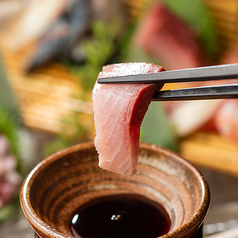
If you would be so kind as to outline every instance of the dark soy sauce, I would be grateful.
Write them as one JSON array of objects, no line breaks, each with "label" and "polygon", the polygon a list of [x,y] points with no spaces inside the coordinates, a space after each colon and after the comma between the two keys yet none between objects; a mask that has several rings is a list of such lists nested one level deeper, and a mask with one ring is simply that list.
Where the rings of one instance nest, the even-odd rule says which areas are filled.
[{"label": "dark soy sauce", "polygon": [[154,238],[165,234],[169,231],[171,224],[169,216],[165,210],[161,205],[142,196],[126,194],[122,195],[115,195],[98,198],[85,204],[74,212],[70,227],[73,235],[78,238]]}]

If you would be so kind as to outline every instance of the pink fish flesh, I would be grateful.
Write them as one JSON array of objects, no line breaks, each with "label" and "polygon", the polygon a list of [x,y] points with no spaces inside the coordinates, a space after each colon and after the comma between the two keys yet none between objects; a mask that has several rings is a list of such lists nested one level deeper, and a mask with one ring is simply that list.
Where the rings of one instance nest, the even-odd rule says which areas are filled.
[{"label": "pink fish flesh", "polygon": [[[163,84],[99,84],[96,82],[94,87],[92,96],[93,102],[94,117],[96,133],[95,142],[95,146],[99,155],[99,166],[104,169],[123,175],[131,175],[137,173],[137,166],[139,146],[140,126],[150,103],[155,92],[162,88]],[[104,77],[117,76],[164,71],[163,67],[157,65],[145,63],[127,63],[123,64],[117,64],[104,66],[98,77]]]},{"label": "pink fish flesh", "polygon": [[207,64],[203,51],[199,43],[196,39],[196,35],[186,23],[172,12],[167,6],[160,1],[153,4],[151,6],[139,22],[138,26],[134,34],[132,42],[132,47],[140,50],[160,62],[168,69],[180,69],[198,67]]},{"label": "pink fish flesh", "polygon": [[216,114],[215,118],[214,119],[216,128],[219,134],[223,136],[231,139],[238,142],[238,100],[234,100],[225,100]]}]

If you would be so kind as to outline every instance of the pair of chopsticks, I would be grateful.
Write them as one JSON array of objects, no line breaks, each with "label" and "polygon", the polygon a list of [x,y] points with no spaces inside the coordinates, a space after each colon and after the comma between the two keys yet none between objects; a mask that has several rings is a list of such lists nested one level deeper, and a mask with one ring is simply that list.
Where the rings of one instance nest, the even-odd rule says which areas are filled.
[{"label": "pair of chopsticks", "polygon": [[[134,83],[152,84],[157,83],[173,83],[184,82],[207,81],[227,79],[233,79],[238,78],[238,64],[227,64],[225,65],[211,66],[186,69],[181,70],[163,71],[155,73],[139,74],[112,77],[100,78],[98,79],[98,83],[113,83],[117,84]],[[211,86],[170,90],[160,91],[156,92],[153,98],[153,101],[167,101],[190,100],[219,99],[225,99],[238,98],[238,84],[226,84],[228,85]]]}]

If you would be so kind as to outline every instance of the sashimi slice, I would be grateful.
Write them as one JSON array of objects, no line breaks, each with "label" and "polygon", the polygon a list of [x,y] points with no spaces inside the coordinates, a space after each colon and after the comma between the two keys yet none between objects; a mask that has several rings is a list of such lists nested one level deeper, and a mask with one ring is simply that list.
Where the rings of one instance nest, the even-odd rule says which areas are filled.
[{"label": "sashimi slice", "polygon": [[[95,146],[99,155],[99,166],[102,168],[121,175],[134,175],[137,171],[137,165],[139,148],[140,126],[150,103],[155,92],[156,91],[162,89],[163,84],[99,84],[96,82],[94,87],[92,96],[93,102],[94,118],[96,133],[95,142]],[[163,71],[163,67],[157,65],[145,63],[128,63],[124,64],[117,64],[104,66],[98,77],[104,77],[128,75],[143,73],[149,73]]]},{"label": "sashimi slice", "polygon": [[218,131],[221,135],[231,139],[238,142],[238,100],[234,100],[225,100],[224,102],[217,113],[215,119],[215,124]]},{"label": "sashimi slice", "polygon": [[206,125],[207,122],[212,118],[213,118],[223,101],[224,100],[205,100],[201,101],[197,100],[199,101],[191,101],[181,102],[175,107],[171,110],[168,116],[168,118],[174,130],[175,134],[179,137],[184,137],[201,128]]},{"label": "sashimi slice", "polygon": [[157,1],[157,2],[152,5],[141,19],[135,32],[133,38],[132,43],[132,47],[141,50],[145,53],[152,57],[163,64],[166,68],[172,70],[177,69],[192,68],[201,66],[206,64],[206,61],[203,52],[199,43],[196,39],[195,33],[191,29],[184,21],[177,16],[163,3]]},{"label": "sashimi slice", "polygon": [[70,0],[50,0],[52,1],[44,0],[36,0],[29,2],[23,14],[14,26],[12,32],[9,37],[9,41],[8,44],[12,49],[16,50],[20,50],[28,44],[34,42],[40,38],[43,34],[50,26],[65,10]]}]

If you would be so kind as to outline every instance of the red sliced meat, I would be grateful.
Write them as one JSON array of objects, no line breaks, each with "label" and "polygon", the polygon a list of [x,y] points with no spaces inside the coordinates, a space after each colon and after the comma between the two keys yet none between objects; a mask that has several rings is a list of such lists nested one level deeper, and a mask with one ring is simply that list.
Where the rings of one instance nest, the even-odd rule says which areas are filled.
[{"label": "red sliced meat", "polygon": [[[96,82],[93,92],[93,105],[95,126],[96,132],[95,145],[99,155],[99,166],[104,169],[123,175],[131,175],[137,173],[137,166],[139,146],[140,126],[150,103],[155,92],[156,91],[161,89],[163,85],[153,84],[99,84]],[[104,66],[102,71],[99,75],[99,77],[107,77],[114,76],[156,72],[163,71],[163,67],[152,64],[142,63],[127,63],[125,64],[117,64]]]},{"label": "red sliced meat", "polygon": [[191,68],[201,66],[207,64],[201,48],[196,38],[194,33],[189,26],[173,13],[162,3],[154,3],[142,19],[134,35],[133,40],[133,46],[140,49],[147,54],[151,56],[163,65],[167,69],[176,69]]}]

